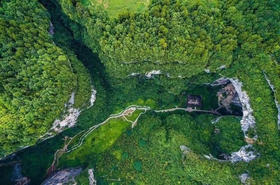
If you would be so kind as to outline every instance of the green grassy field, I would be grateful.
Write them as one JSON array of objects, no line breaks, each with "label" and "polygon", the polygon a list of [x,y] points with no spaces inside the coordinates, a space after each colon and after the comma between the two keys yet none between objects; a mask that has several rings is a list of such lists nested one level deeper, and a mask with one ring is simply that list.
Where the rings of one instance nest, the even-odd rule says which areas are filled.
[{"label": "green grassy field", "polygon": [[[75,166],[77,161],[75,160],[79,158],[79,163],[81,163],[85,164],[87,160],[91,154],[96,154],[101,153],[105,151],[112,146],[115,142],[128,127],[131,126],[131,123],[127,121],[122,117],[118,118],[112,119],[106,123],[88,135],[88,136],[85,140],[84,144],[79,148],[71,153],[67,154],[65,158],[67,162],[68,160]],[[136,118],[144,111],[139,110],[137,110],[131,115],[126,117],[130,120],[135,122]],[[62,162],[63,164],[63,159]]]},{"label": "green grassy field", "polygon": [[103,5],[104,7],[108,12],[109,16],[114,17],[118,17],[116,16],[125,10],[128,10],[134,12],[140,12],[146,9],[150,2],[150,0],[92,0],[93,4],[97,3]]}]

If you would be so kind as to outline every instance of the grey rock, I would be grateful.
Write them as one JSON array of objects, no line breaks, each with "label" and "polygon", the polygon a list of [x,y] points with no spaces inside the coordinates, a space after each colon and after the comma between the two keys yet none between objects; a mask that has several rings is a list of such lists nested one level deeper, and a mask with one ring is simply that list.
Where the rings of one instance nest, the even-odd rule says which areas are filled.
[{"label": "grey rock", "polygon": [[57,172],[43,182],[42,185],[61,185],[66,184],[71,182],[75,183],[75,182],[74,178],[81,173],[82,169],[80,168],[68,168],[70,169],[65,169]]}]

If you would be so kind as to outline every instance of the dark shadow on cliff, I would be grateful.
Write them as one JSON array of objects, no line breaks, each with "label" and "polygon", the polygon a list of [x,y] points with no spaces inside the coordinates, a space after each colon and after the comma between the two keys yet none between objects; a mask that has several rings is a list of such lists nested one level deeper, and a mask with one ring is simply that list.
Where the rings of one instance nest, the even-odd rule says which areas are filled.
[{"label": "dark shadow on cliff", "polygon": [[87,67],[90,72],[93,79],[98,78],[104,87],[106,87],[106,91],[111,89],[110,84],[107,79],[108,78],[105,72],[105,68],[98,57],[98,55],[92,52],[87,46],[82,43],[81,35],[83,34],[82,31],[84,28],[79,24],[69,19],[63,12],[60,5],[55,0],[49,1],[43,0],[39,0],[48,11],[51,17],[51,21],[54,26],[54,34],[53,39],[56,44],[60,47],[69,49],[74,52],[78,59]]},{"label": "dark shadow on cliff", "polygon": [[[59,4],[55,1],[40,0],[40,1],[50,14],[51,21],[54,27],[54,31],[53,40],[57,46],[63,49],[67,54],[67,51],[73,52],[89,71],[91,76],[94,87],[97,91],[98,95],[95,104],[95,106],[88,110],[82,112],[82,113],[78,120],[76,127],[66,130],[54,137],[27,148],[9,156],[0,162],[0,184],[11,185],[15,183],[12,180],[14,172],[13,162],[15,160],[21,164],[22,168],[22,174],[30,179],[31,179],[30,185],[35,185],[40,184],[46,178],[47,170],[52,162],[54,153],[63,146],[65,136],[72,136],[85,129],[103,120],[111,114],[110,99],[113,93],[105,71],[104,65],[101,62],[97,54],[95,54],[79,40],[79,37],[74,38],[74,35],[78,36],[83,28],[78,24],[72,21],[63,13]],[[77,32],[74,34],[72,28]]]}]

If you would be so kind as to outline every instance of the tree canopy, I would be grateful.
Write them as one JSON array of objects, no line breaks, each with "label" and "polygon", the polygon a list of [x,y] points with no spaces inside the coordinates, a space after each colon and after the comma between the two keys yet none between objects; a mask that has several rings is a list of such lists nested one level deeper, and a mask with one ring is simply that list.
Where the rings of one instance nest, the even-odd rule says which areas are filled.
[{"label": "tree canopy", "polygon": [[[207,87],[203,89],[201,84],[209,83],[221,76],[236,78],[242,83],[242,90],[247,92],[256,122],[256,132],[257,138],[253,145],[259,157],[249,163],[230,164],[207,158],[204,154],[211,153],[216,157],[222,153],[229,154],[245,144],[244,138],[240,130],[239,119],[231,117],[223,118],[214,126],[208,116],[197,118],[190,116],[175,115],[157,116],[152,114],[141,120],[144,124],[132,131],[127,129],[130,125],[121,119],[106,127],[102,127],[87,138],[85,144],[80,149],[68,154],[60,165],[64,167],[82,165],[87,167],[99,166],[98,175],[114,173],[113,178],[123,176],[127,183],[133,182],[157,184],[161,179],[164,183],[182,182],[188,178],[187,182],[195,184],[239,184],[238,176],[245,172],[250,174],[252,184],[279,184],[280,139],[277,121],[278,112],[277,107],[280,100],[280,5],[279,0],[163,0],[138,1],[129,0],[126,5],[116,6],[125,0],[34,0],[1,0],[0,6],[0,157],[22,147],[34,144],[40,136],[47,132],[54,120],[60,116],[71,92],[76,91],[75,107],[83,106],[90,93],[88,88],[90,79],[88,72],[77,58],[82,57],[88,66],[95,66],[90,70],[94,73],[98,91],[97,108],[89,111],[82,117],[80,127],[71,134],[87,129],[105,120],[111,114],[115,113],[132,104],[163,108],[185,105],[185,94],[195,86],[208,95],[207,104],[215,100],[216,96],[208,94]],[[63,24],[54,36],[50,16],[42,4],[55,6],[55,10],[48,10],[54,18],[53,23]],[[187,159],[183,158],[179,149],[184,143],[192,149]],[[151,76],[151,71],[162,74],[150,80],[146,79]],[[47,166],[49,161],[44,161],[45,166],[35,173],[34,178]],[[166,167],[170,167],[169,174],[161,175]],[[99,56],[101,63],[94,58],[92,51]],[[123,167],[117,171],[116,161]],[[50,147],[46,144],[45,150],[59,146]],[[157,177],[144,175],[155,173]],[[24,169],[29,167],[26,159]],[[145,131],[150,140],[144,137]],[[177,178],[180,172],[182,180]],[[39,151],[33,155],[38,156]]]},{"label": "tree canopy", "polygon": [[22,1],[2,1],[0,11],[0,136],[0,156],[8,153],[14,151],[20,147],[32,144],[49,129],[53,121],[60,115],[64,108],[64,104],[68,101],[70,93],[75,85],[75,76],[72,71],[70,62],[65,52],[54,44],[49,33],[50,23],[49,16],[41,4],[34,0],[24,0]]}]

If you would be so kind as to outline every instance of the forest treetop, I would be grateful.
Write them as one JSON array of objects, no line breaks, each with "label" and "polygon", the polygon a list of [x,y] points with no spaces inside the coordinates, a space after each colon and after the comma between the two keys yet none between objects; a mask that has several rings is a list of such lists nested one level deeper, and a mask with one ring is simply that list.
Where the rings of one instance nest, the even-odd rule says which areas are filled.
[{"label": "forest treetop", "polygon": [[35,144],[39,137],[43,136],[50,128],[55,119],[59,117],[64,109],[64,105],[68,100],[72,91],[76,90],[77,84],[77,77],[75,73],[75,65],[72,66],[70,60],[78,60],[73,57],[68,56],[67,52],[55,45],[49,32],[51,25],[49,14],[37,0],[10,1],[6,0],[0,2],[0,136],[0,157],[16,150],[22,147]]},{"label": "forest treetop", "polygon": [[[220,75],[239,79],[242,83],[242,87],[247,93],[250,98],[250,102],[254,111],[258,141],[255,146],[262,157],[258,160],[258,170],[262,170],[262,176],[255,174],[255,178],[264,184],[270,182],[277,182],[277,176],[274,169],[278,169],[280,145],[279,131],[277,127],[277,109],[274,99],[280,102],[280,69],[279,65],[280,57],[280,11],[279,0],[264,1],[232,0],[218,0],[214,1],[198,0],[152,0],[147,8],[140,12],[125,10],[117,16],[111,17],[106,10],[92,4],[85,4],[80,1],[57,0],[63,11],[74,23],[80,26],[79,32],[74,29],[75,37],[80,40],[99,55],[107,73],[112,79],[124,79],[131,78],[130,74],[142,74],[154,70],[159,70],[169,78],[160,82],[168,88],[176,89],[174,93],[178,93],[187,84],[179,83],[179,78],[191,79],[197,75],[203,74],[205,70]],[[274,94],[264,76],[268,77],[275,89]],[[261,168],[267,163],[271,164],[273,168]],[[179,85],[174,88],[174,84]]]},{"label": "forest treetop", "polygon": [[[279,7],[276,1],[262,2],[264,1],[210,1],[198,0],[192,1],[186,0],[182,1],[168,0],[155,0],[151,1],[147,9],[137,12],[133,8],[125,9],[116,16],[108,18],[109,10],[111,1],[103,1],[109,4],[106,6],[99,6],[99,3],[94,1],[75,1],[59,0],[61,6],[64,12],[73,20],[85,27],[86,31],[82,34],[83,40],[88,46],[98,53],[108,72],[111,76],[119,78],[124,78],[133,73],[144,73],[153,70],[159,70],[173,77],[183,76],[188,77],[198,74],[208,69],[212,72],[216,72],[229,67],[236,61],[243,57],[248,57],[253,58],[258,56],[267,58],[268,60],[275,61],[279,60],[280,53],[279,18]],[[136,3],[133,5],[138,8],[139,4]]]}]

